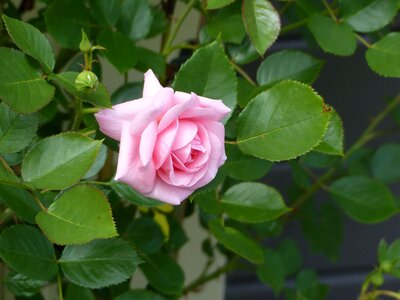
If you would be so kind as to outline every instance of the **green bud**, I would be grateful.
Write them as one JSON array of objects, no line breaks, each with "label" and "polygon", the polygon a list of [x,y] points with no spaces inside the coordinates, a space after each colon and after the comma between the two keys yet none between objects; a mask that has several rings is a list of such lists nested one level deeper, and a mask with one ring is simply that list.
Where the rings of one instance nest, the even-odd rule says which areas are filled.
[{"label": "green bud", "polygon": [[75,85],[78,91],[80,92],[89,93],[94,92],[97,88],[99,84],[98,78],[97,77],[93,72],[84,70],[77,77],[75,81]]},{"label": "green bud", "polygon": [[390,261],[386,260],[384,261],[380,264],[380,266],[383,272],[387,273],[391,271],[392,267],[392,263]]},{"label": "green bud", "polygon": [[91,50],[91,44],[86,34],[82,28],[82,38],[79,47],[81,52],[82,51],[84,53],[89,53]]},{"label": "green bud", "polygon": [[384,278],[381,272],[376,272],[378,273],[373,274],[371,278],[371,282],[376,286],[381,286],[384,282]]}]

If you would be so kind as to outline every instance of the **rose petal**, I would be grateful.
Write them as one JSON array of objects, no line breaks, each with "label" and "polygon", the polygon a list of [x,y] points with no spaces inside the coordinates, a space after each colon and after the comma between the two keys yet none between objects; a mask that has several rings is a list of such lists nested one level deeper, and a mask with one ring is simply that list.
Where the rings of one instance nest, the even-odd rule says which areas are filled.
[{"label": "rose petal", "polygon": [[137,153],[139,142],[138,138],[131,135],[130,132],[130,125],[127,121],[123,123],[121,138],[120,149],[118,159],[118,163],[115,178],[117,180],[124,174],[125,174],[130,167],[134,160]]},{"label": "rose petal", "polygon": [[162,87],[157,78],[151,69],[144,74],[144,80],[143,97],[147,97],[151,98],[155,96],[159,91]]},{"label": "rose petal", "polygon": [[153,156],[153,153],[157,138],[157,121],[152,121],[143,132],[140,139],[139,153],[142,164],[145,166],[149,163]]},{"label": "rose petal", "polygon": [[171,124],[168,128],[158,135],[156,143],[153,154],[153,157],[156,169],[160,168],[164,163],[166,159],[170,154],[172,146],[174,142],[176,134],[178,130],[178,120],[177,120]]},{"label": "rose petal", "polygon": [[[132,126],[131,127],[131,134],[141,134],[143,131],[149,124],[151,122],[158,119],[158,118],[162,113],[165,109],[166,102],[172,102],[173,95],[174,91],[170,88],[161,88],[158,92],[151,101],[152,101],[151,105],[149,104],[147,108],[143,109],[140,114],[137,114],[135,118],[131,122]],[[162,101],[157,99],[164,99]]]},{"label": "rose petal", "polygon": [[200,118],[210,120],[219,121],[224,118],[226,114],[228,114],[231,110],[220,100],[214,100],[203,97],[198,96],[200,105],[194,107],[187,110],[181,114],[181,118],[196,118],[196,119]]},{"label": "rose petal", "polygon": [[207,162],[207,170],[202,178],[198,180],[198,182],[190,188],[196,189],[201,187],[207,184],[214,179],[217,173],[219,167],[222,165],[226,158],[224,146],[224,143],[221,143],[220,139],[212,132],[207,132],[210,139],[210,144],[212,145],[212,149],[209,158]]},{"label": "rose petal", "polygon": [[136,115],[145,109],[148,104],[147,99],[140,98],[140,99],[129,101],[116,105],[111,108],[101,110],[94,115],[99,125],[101,131],[105,134],[116,140],[120,140],[122,130],[122,126],[123,122],[128,122],[134,119]]},{"label": "rose petal", "polygon": [[198,128],[196,124],[190,121],[185,120],[181,120],[178,124],[178,130],[172,147],[172,151],[175,150],[182,148],[189,144],[194,138],[197,134]]},{"label": "rose petal", "polygon": [[189,188],[178,187],[170,185],[165,182],[160,178],[156,178],[155,183],[154,189],[149,193],[145,196],[151,197],[170,204],[174,205],[178,205],[184,200],[191,194],[192,194],[194,190]]},{"label": "rose petal", "polygon": [[177,104],[171,107],[162,117],[159,123],[158,128],[158,132],[160,132],[166,128],[185,111],[191,107],[196,106],[198,103],[198,98],[186,93],[179,92],[175,92],[174,95],[174,101],[172,102],[177,103]]}]

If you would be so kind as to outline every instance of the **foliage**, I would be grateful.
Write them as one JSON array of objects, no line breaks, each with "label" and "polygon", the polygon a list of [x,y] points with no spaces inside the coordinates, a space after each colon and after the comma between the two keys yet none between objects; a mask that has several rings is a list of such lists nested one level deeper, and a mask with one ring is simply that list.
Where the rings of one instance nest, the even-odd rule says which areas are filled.
[{"label": "foliage", "polygon": [[[319,281],[317,272],[303,265],[302,254],[295,240],[281,238],[284,227],[299,219],[303,234],[312,252],[320,252],[332,259],[339,259],[344,216],[362,223],[380,223],[399,213],[399,201],[392,188],[400,179],[400,144],[394,140],[373,147],[366,144],[384,134],[398,134],[400,94],[389,101],[355,142],[345,149],[342,119],[336,109],[312,87],[325,64],[318,53],[352,57],[357,50],[365,49],[365,64],[382,77],[400,78],[400,32],[395,32],[393,24],[400,7],[399,0],[336,1],[220,0],[182,0],[183,13],[174,12],[177,0],[86,0],[79,1],[57,0],[18,1],[0,0],[0,258],[12,271],[2,280],[6,288],[18,297],[38,296],[41,288],[58,281],[59,299],[177,299],[198,291],[203,284],[248,262],[260,281],[285,299],[312,300],[325,299],[330,288]],[[124,183],[113,180],[115,173],[113,158],[118,151],[118,143],[100,132],[93,115],[100,110],[142,96],[143,82],[129,82],[128,73],[134,70],[144,72],[151,68],[164,86],[171,86],[176,90],[220,100],[233,111],[224,119],[227,160],[213,181],[195,192],[179,206],[174,207],[142,195]],[[212,271],[207,268],[194,282],[186,282],[184,272],[176,259],[182,246],[193,237],[187,236],[183,222],[194,211],[209,236],[194,257],[203,250],[211,264],[218,252],[226,256],[226,264]],[[361,286],[360,300],[377,299],[382,296],[400,299],[400,293],[381,289],[387,274],[400,279],[400,239],[388,245],[383,239],[378,248],[378,264]],[[291,170],[294,189],[282,192],[266,183],[264,176],[278,164]],[[275,41],[291,34],[300,36],[317,52],[270,48]],[[103,82],[102,65],[107,60],[126,80],[111,96]],[[194,40],[178,44],[176,37],[192,10],[203,17],[198,28],[192,28]],[[149,283],[145,289],[130,290],[128,282],[139,267]],[[160,49],[147,49],[141,41],[160,36]],[[320,188],[331,196],[325,203],[316,202],[313,196]],[[392,114],[397,122],[395,129],[381,126],[382,121]],[[248,63],[257,63],[256,82],[245,70]],[[287,285],[289,278],[295,278],[295,284]],[[265,246],[268,238],[275,247]]]}]

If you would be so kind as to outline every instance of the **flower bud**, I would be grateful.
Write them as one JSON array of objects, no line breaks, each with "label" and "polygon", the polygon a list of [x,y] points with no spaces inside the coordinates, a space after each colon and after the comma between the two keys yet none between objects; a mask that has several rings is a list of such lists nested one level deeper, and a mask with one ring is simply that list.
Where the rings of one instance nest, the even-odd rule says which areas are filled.
[{"label": "flower bud", "polygon": [[78,91],[80,92],[89,93],[94,92],[97,88],[99,84],[99,82],[97,77],[93,72],[84,70],[77,77],[75,81],[75,85]]},{"label": "flower bud", "polygon": [[371,278],[371,282],[376,286],[380,286],[384,283],[384,279],[382,273],[378,272],[378,273],[373,274]]},{"label": "flower bud", "polygon": [[79,47],[81,52],[85,53],[89,53],[91,50],[91,44],[86,34],[82,28],[82,38]]},{"label": "flower bud", "polygon": [[384,261],[380,264],[381,269],[385,272],[387,273],[391,271],[392,269],[392,263],[390,261],[386,260]]}]

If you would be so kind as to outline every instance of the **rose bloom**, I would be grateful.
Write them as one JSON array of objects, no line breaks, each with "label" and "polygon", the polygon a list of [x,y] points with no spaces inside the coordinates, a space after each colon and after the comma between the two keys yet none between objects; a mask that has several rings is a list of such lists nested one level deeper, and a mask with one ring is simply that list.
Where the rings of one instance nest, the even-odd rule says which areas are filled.
[{"label": "rose bloom", "polygon": [[197,189],[209,183],[215,176],[219,168],[226,159],[224,144],[224,125],[219,122],[231,110],[220,101],[199,96],[193,93],[175,92],[169,87],[163,88],[153,73],[150,69],[145,75],[143,94],[142,98],[116,105],[111,108],[99,111],[95,116],[103,133],[120,142],[120,149],[115,179],[126,183],[145,196],[157,199],[175,205],[180,203]]}]

